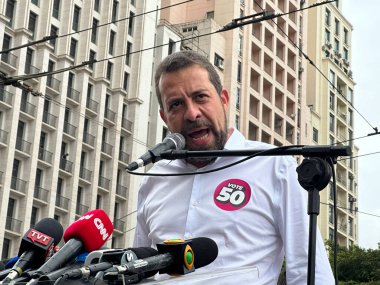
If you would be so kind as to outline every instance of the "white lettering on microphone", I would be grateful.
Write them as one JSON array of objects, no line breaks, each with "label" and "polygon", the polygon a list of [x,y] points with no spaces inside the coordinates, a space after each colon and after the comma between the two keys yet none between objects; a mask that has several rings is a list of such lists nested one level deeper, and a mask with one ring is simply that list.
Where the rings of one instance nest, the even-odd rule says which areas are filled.
[{"label": "white lettering on microphone", "polygon": [[107,232],[106,228],[105,228],[103,223],[100,218],[95,218],[94,220],[94,224],[99,231],[100,235],[101,235],[103,240],[106,240],[108,238],[109,234]]},{"label": "white lettering on microphone", "polygon": [[93,214],[89,215],[86,215],[81,217],[76,221],[84,220],[88,220],[93,217]]}]

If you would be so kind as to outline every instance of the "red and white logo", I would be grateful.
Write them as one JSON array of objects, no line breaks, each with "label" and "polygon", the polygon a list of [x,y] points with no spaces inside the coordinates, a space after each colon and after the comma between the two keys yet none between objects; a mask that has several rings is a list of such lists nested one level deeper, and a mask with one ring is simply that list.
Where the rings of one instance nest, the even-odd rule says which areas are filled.
[{"label": "red and white logo", "polygon": [[242,180],[238,179],[230,179],[224,181],[218,185],[214,193],[214,201],[217,206],[221,209],[227,211],[233,211],[238,210],[242,208],[247,204],[250,199],[251,195],[251,189],[248,183]]},{"label": "red and white logo", "polygon": [[34,243],[36,242],[41,244],[45,246],[49,244],[50,240],[52,239],[51,237],[40,232],[36,230],[32,229],[28,232],[27,237]]}]

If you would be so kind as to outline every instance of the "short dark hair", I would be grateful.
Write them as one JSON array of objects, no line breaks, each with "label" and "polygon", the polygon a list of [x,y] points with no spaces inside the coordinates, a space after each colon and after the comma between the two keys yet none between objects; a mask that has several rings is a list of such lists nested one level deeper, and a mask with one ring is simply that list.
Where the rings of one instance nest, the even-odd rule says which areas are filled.
[{"label": "short dark hair", "polygon": [[220,95],[223,87],[219,76],[214,67],[206,57],[194,51],[190,50],[185,50],[168,55],[159,65],[156,70],[155,75],[155,85],[156,95],[161,108],[163,108],[163,105],[161,95],[159,88],[159,82],[162,74],[167,73],[175,72],[188,67],[195,65],[197,65],[203,68],[208,72],[208,76],[210,81],[215,88],[218,94]]}]

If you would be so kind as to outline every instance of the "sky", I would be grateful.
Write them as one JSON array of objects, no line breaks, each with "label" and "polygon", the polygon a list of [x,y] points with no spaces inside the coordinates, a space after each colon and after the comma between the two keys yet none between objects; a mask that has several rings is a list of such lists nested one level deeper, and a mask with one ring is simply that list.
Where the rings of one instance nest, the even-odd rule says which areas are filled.
[{"label": "sky", "polygon": [[[352,42],[352,51],[351,66],[353,73],[353,78],[356,84],[354,91],[354,106],[360,113],[355,112],[354,138],[358,138],[375,132],[374,127],[378,128],[380,132],[380,29],[380,0],[341,0],[343,14],[348,21],[353,25]],[[359,247],[377,249],[380,242],[380,134],[371,136],[356,140],[355,143],[359,148],[358,167],[358,187]],[[376,154],[367,155],[365,154],[379,152]]]}]

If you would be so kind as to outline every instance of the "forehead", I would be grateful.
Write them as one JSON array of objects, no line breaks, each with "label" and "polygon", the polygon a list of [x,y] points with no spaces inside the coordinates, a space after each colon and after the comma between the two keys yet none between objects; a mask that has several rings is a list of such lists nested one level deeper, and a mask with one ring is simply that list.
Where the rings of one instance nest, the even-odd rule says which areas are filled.
[{"label": "forehead", "polygon": [[196,65],[193,65],[176,71],[164,73],[161,76],[159,82],[159,88],[162,95],[168,92],[175,91],[171,89],[185,88],[186,90],[191,89],[205,88],[208,87],[213,86],[209,79],[209,76],[207,70],[200,66]]}]

